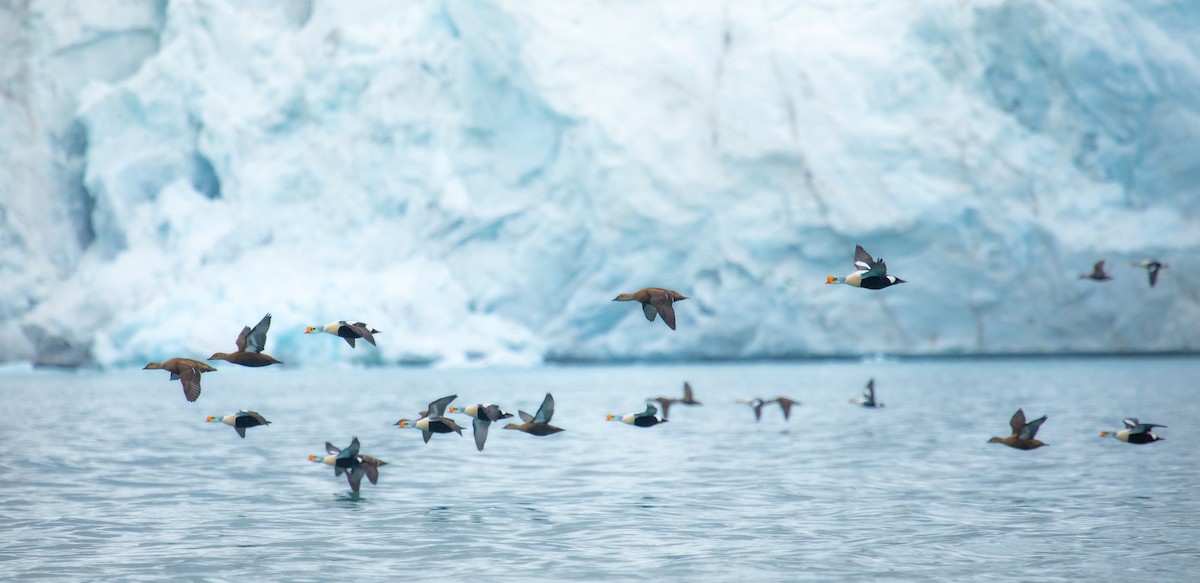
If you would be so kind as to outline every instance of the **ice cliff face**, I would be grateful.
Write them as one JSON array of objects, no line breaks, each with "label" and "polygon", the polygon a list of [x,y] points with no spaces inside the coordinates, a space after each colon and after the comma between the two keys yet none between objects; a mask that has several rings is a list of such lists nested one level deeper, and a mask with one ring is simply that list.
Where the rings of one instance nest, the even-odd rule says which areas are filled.
[{"label": "ice cliff face", "polygon": [[[601,3],[495,1],[357,2],[190,0],[131,1],[114,8],[94,3],[26,0],[0,8],[0,353],[5,360],[114,365],[230,350],[239,327],[275,313],[267,351],[286,362],[309,365],[336,362],[537,363],[545,359],[722,358],[843,354],[1197,350],[1200,346],[1200,300],[1195,273],[1200,235],[1200,6],[1194,2],[1023,1],[894,3],[865,1]],[[910,283],[880,292],[823,285],[825,274],[846,275],[859,242]],[[677,306],[679,331],[646,322],[637,306],[609,301],[617,294],[655,284],[692,297]],[[359,318],[384,331],[378,348],[349,349],[336,338],[303,336],[303,326]],[[1155,255],[1171,264],[1154,290],[1129,261]],[[1076,279],[1103,257],[1116,279],[1101,285]]]}]

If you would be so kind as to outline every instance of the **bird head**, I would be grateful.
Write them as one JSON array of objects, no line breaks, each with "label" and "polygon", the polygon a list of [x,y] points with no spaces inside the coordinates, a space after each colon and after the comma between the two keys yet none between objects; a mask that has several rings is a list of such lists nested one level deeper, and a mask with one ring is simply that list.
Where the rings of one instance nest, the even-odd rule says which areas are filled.
[{"label": "bird head", "polygon": [[843,280],[837,277],[831,275],[827,277],[826,284],[837,284],[844,283]]},{"label": "bird head", "polygon": [[159,362],[149,362],[142,370],[153,370],[162,368],[162,364]]},{"label": "bird head", "polygon": [[320,329],[316,327],[308,326],[307,328],[306,326],[305,334],[315,334],[321,331]]}]

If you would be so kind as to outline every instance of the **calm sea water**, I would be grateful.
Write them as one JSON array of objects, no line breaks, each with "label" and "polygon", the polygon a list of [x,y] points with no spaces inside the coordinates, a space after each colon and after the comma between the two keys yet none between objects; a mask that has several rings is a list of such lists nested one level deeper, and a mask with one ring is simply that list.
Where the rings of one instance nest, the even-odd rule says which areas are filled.
[{"label": "calm sea water", "polygon": [[[326,371],[224,367],[206,376],[200,401],[185,403],[180,386],[161,371],[10,372],[0,376],[0,432],[6,451],[0,463],[0,578],[60,580],[273,580],[314,581],[367,579],[610,580],[645,577],[668,581],[923,580],[1196,580],[1200,575],[1199,359],[1165,358],[582,367],[521,370],[350,369]],[[417,432],[391,426],[442,395],[457,393],[460,404],[491,401],[533,413],[548,390],[559,402],[553,422],[568,431],[544,439],[493,428],[484,453],[475,452],[471,436],[438,435],[426,446]],[[365,452],[388,461],[377,487],[365,482],[357,500],[329,467],[305,461],[328,441],[344,447],[356,435]],[[645,429],[604,422],[604,414],[640,411],[647,396],[678,396],[687,379],[704,406],[673,408],[669,424]],[[1050,415],[1038,436],[1051,446],[1024,452],[985,442],[993,435],[1008,435],[1008,419],[1018,406],[1032,417]],[[1167,425],[1160,443],[1138,446],[1098,438],[1099,430],[1118,428],[1125,415]],[[258,410],[274,423],[239,439],[231,427],[203,422],[240,408]],[[737,398],[784,394],[803,401],[787,423],[777,407],[768,408],[760,424]],[[886,409],[866,410],[847,404],[873,376]]]}]

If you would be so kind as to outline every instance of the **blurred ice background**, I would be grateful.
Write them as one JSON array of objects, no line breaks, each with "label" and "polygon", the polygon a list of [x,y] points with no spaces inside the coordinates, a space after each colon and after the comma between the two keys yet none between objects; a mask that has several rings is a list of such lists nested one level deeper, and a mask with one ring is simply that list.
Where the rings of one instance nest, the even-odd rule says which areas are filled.
[{"label": "blurred ice background", "polygon": [[[274,312],[267,352],[294,365],[336,362],[529,365],[548,361],[776,357],[819,355],[1194,351],[1200,348],[1200,300],[1195,256],[1200,247],[1200,3],[1183,0],[944,0],[916,3],[859,0],[602,2],[457,1],[12,0],[0,2],[0,361],[117,366],[230,350],[239,328]],[[847,274],[858,242],[910,283],[880,292],[823,285],[825,275]],[[616,294],[654,285],[682,291],[678,332],[645,321],[636,306],[610,302]],[[302,334],[303,326],[356,318],[383,330],[378,349]],[[1154,290],[1129,262],[1151,255],[1171,263]],[[1103,285],[1077,279],[1102,257],[1116,279]]]}]

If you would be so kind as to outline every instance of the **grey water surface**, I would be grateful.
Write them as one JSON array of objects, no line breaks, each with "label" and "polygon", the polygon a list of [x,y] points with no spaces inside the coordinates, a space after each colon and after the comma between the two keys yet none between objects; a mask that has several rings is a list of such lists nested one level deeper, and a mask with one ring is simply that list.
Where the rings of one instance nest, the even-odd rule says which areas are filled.
[{"label": "grey water surface", "polygon": [[[780,581],[1195,580],[1200,574],[1200,467],[1197,463],[1200,358],[1088,358],[560,367],[508,370],[242,368],[228,365],[203,376],[203,395],[191,404],[164,371],[11,371],[0,374],[0,440],[0,577],[24,580],[547,580]],[[547,390],[556,397],[558,436],[535,437],[493,426],[485,451],[476,452],[465,418],[466,435],[437,435],[426,445],[418,432],[392,426],[439,396],[459,394],[458,404],[495,401],[508,411],[535,411]],[[387,461],[378,485],[365,484],[357,499],[330,467],[306,461],[328,441],[342,448],[356,435],[364,452]],[[641,411],[648,396],[679,396],[687,379],[704,405],[672,407],[669,423],[649,429],[604,421],[605,415]],[[1009,434],[1008,419],[1019,406],[1032,418],[1049,415],[1038,436],[1050,446],[1021,452],[986,440]],[[1165,425],[1163,442],[1139,446],[1098,437],[1103,429],[1118,429],[1126,415]],[[257,410],[274,423],[239,438],[232,428],[203,421],[241,408]],[[789,422],[771,405],[758,424],[738,398],[779,395],[802,401]],[[884,408],[870,411],[848,404],[873,376]]]}]

